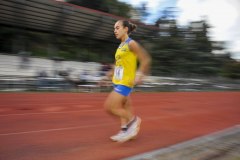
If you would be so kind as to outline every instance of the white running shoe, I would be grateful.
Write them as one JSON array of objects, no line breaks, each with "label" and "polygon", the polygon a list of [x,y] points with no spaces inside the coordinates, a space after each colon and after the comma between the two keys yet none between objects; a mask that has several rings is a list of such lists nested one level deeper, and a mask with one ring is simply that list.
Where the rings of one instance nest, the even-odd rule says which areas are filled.
[{"label": "white running shoe", "polygon": [[119,131],[116,135],[114,135],[109,138],[113,141],[117,141],[123,136],[125,136],[123,135],[127,132],[125,131],[121,131],[123,130]]},{"label": "white running shoe", "polygon": [[120,136],[119,136],[117,141],[120,142],[125,142],[127,141],[135,138],[139,132],[140,128],[141,120],[139,117],[136,117],[136,120],[130,125],[132,126],[129,126],[128,130],[125,132]]}]

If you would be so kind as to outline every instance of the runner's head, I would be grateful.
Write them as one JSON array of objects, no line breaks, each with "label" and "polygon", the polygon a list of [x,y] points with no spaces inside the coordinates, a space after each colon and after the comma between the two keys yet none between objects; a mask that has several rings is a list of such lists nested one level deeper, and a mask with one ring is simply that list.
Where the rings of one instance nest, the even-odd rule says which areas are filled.
[{"label": "runner's head", "polygon": [[117,39],[120,39],[127,34],[128,35],[132,33],[132,32],[136,30],[137,26],[135,24],[128,22],[130,21],[124,20],[119,20],[115,23],[114,28],[114,33]]}]

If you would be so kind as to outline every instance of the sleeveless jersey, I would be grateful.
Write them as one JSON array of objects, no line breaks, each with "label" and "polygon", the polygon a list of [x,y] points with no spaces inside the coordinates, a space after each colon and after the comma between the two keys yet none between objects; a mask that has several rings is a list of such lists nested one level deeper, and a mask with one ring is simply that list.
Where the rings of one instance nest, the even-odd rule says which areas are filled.
[{"label": "sleeveless jersey", "polygon": [[130,51],[129,46],[129,42],[133,39],[129,38],[124,42],[125,43],[121,46],[119,46],[116,52],[115,57],[115,62],[114,75],[112,81],[114,84],[119,85],[123,85],[132,88],[134,85],[135,76],[136,72],[137,64],[137,58],[134,52]]}]

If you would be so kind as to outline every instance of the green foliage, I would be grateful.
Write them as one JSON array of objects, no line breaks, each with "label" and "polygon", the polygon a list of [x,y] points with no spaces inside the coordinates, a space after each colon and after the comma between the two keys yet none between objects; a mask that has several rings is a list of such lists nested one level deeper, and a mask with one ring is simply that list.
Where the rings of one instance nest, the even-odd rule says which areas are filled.
[{"label": "green foliage", "polygon": [[221,74],[224,76],[229,78],[240,79],[240,62],[233,61],[231,62],[226,63],[222,70]]},{"label": "green foliage", "polygon": [[38,48],[34,49],[33,51],[32,49],[31,56],[42,57],[48,57],[48,54],[46,50],[41,48],[36,49]]},{"label": "green foliage", "polygon": [[[176,26],[176,22],[172,19],[160,19],[156,22],[156,26],[160,26],[160,33],[166,33],[157,38],[152,41],[153,45],[151,52],[152,52],[153,61],[153,73],[157,75],[182,75],[213,76],[217,76],[221,75],[233,78],[239,78],[237,71],[238,66],[231,64],[235,61],[230,58],[229,53],[227,53],[221,56],[215,55],[211,52],[216,48],[213,48],[212,42],[208,36],[208,32],[209,26],[205,21],[199,22],[203,25],[201,29],[196,31],[192,30],[192,28],[187,28],[183,29]],[[163,26],[170,23],[169,28],[161,28]],[[217,48],[218,50],[224,49],[224,46],[222,46]],[[227,67],[224,65],[228,63],[233,65]],[[224,66],[225,66],[224,72],[222,71]],[[187,39],[186,36],[190,36]]]}]

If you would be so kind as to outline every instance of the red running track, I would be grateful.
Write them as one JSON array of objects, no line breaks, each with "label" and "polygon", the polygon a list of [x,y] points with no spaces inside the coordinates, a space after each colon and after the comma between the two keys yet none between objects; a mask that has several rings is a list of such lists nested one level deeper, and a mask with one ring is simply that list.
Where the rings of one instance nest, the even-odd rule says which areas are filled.
[{"label": "red running track", "polygon": [[166,92],[162,93],[133,93],[132,97],[135,108],[135,112],[141,117],[143,121],[140,133],[137,139],[121,144],[109,140],[109,136],[116,133],[119,128],[119,121],[106,114],[102,106],[107,95],[106,93],[0,93],[0,160],[86,160],[114,160],[124,158],[168,146],[231,127],[240,123],[240,92]]}]

